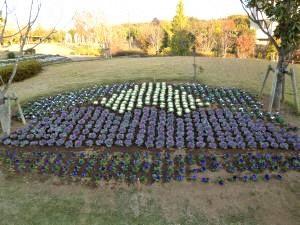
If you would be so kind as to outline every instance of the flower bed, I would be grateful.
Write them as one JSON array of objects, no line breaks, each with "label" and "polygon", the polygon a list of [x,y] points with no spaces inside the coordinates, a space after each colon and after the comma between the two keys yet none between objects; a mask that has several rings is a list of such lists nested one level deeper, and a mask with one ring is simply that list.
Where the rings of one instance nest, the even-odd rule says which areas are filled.
[{"label": "flower bed", "polygon": [[292,131],[275,123],[276,118],[266,118],[261,110],[260,105],[248,94],[240,90],[220,88],[215,89],[199,84],[177,84],[171,85],[163,82],[154,84],[150,82],[141,84],[128,83],[118,85],[94,87],[55,96],[33,102],[24,110],[25,116],[33,119],[28,126],[0,139],[2,144],[18,147],[39,146],[75,148],[98,146],[110,148],[114,146],[121,147],[131,147],[136,146],[151,149],[175,148],[180,149],[186,148],[191,149],[267,149],[300,150],[300,137]]},{"label": "flower bed", "polygon": [[261,110],[262,105],[258,102],[248,93],[238,89],[232,88],[213,88],[205,85],[192,83],[176,84],[168,84],[164,82],[157,82],[155,83],[149,82],[140,84],[132,83],[119,84],[100,86],[96,86],[40,99],[28,103],[25,107],[24,113],[27,118],[43,116],[57,110],[66,109],[75,105],[90,104],[99,104],[118,113],[122,114],[128,111],[132,111],[137,108],[141,109],[146,106],[149,107],[153,106],[167,111],[176,113],[177,116],[181,116],[186,113],[189,113],[199,108],[228,108],[234,111],[240,111],[249,113],[253,118],[264,118],[268,116],[275,119],[276,115],[269,115]]},{"label": "flower bed", "polygon": [[17,58],[19,62],[20,61],[25,61],[32,60],[36,60],[42,63],[43,64],[48,64],[60,62],[70,61],[70,59],[66,57],[58,55],[51,55],[37,54],[35,55],[19,56],[13,59],[10,59],[0,60],[0,67],[1,67],[16,63],[15,62]]},{"label": "flower bed", "polygon": [[[42,174],[53,174],[62,177],[76,179],[88,179],[93,182],[106,181],[114,180],[119,181],[136,182],[138,178],[142,182],[161,182],[180,181],[187,180],[205,183],[215,182],[222,185],[226,182],[242,181],[243,182],[255,182],[259,180],[269,181],[271,179],[281,180],[285,172],[290,171],[300,171],[300,158],[299,154],[272,154],[268,153],[226,154],[217,155],[213,154],[192,153],[180,154],[171,154],[167,152],[159,153],[154,153],[146,151],[140,152],[127,153],[91,152],[93,153],[81,152],[77,153],[65,152],[56,153],[40,151],[34,152],[25,152],[0,149],[0,159],[10,170],[20,174],[31,172]],[[221,173],[225,170],[227,173]]]},{"label": "flower bed", "polygon": [[23,112],[26,119],[30,119],[41,118],[51,115],[51,113],[65,109],[68,109],[77,106],[88,104],[98,103],[98,100],[105,96],[109,96],[113,93],[117,93],[117,94],[121,92],[121,90],[125,90],[132,86],[132,84],[124,83],[126,84],[114,85],[102,85],[85,88],[80,89],[65,93],[63,93],[53,96],[41,98],[30,102],[23,107]]},{"label": "flower bed", "polygon": [[2,137],[1,140],[4,145],[21,146],[21,147],[30,146],[64,146],[67,148],[87,146],[104,146],[109,148],[113,146],[126,147],[134,146],[160,149],[163,148],[179,148],[200,149],[207,148],[214,149],[218,148],[223,149],[269,149],[300,150],[300,138],[296,133],[288,132],[286,128],[279,127],[271,123],[265,123],[265,121],[260,119],[254,120],[246,113],[238,112],[233,113],[228,109],[212,109],[208,110],[200,109],[183,115],[183,117],[178,117],[173,113],[168,113],[164,110],[153,107],[146,107],[122,114],[117,114],[99,106],[90,106],[88,107],[74,107],[69,111],[63,111],[60,113],[54,113],[49,117],[33,121],[27,126],[13,133],[9,136]]}]

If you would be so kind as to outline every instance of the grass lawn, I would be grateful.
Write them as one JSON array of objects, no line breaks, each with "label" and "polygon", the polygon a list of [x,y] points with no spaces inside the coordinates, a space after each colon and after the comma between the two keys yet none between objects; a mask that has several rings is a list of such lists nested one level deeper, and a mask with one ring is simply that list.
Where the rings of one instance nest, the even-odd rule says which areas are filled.
[{"label": "grass lawn", "polygon": [[[33,78],[15,84],[13,85],[22,102],[36,97],[46,95],[80,87],[96,84],[130,81],[157,80],[186,81],[191,80],[193,76],[193,57],[154,57],[152,58],[117,58],[110,60],[70,63],[47,66],[41,74]],[[270,63],[269,61],[250,59],[236,59],[206,58],[202,57],[197,59],[197,64],[204,68],[204,72],[198,75],[198,80],[210,85],[234,87],[242,88],[253,93],[257,93],[260,89],[267,67]],[[291,84],[287,79],[287,101],[292,103],[291,92]],[[300,93],[300,65],[293,65],[297,74],[298,82],[298,88]],[[271,78],[264,93],[269,94],[271,83]]]},{"label": "grass lawn", "polygon": [[175,224],[218,225],[294,225],[298,223],[300,218],[299,211],[300,204],[299,199],[300,178],[299,173],[294,172],[285,176],[283,181],[273,181],[246,184],[240,183],[227,184],[223,187],[213,184],[204,184],[188,182],[175,182],[163,185],[156,184],[149,186],[143,186],[139,192],[134,186],[106,185],[95,189],[78,184],[63,184],[55,178],[44,179],[44,181],[38,181],[34,178],[23,177],[5,178],[3,174],[0,178],[0,217],[1,225],[35,225],[42,225],[46,224],[57,225],[97,224],[110,225],[126,224],[131,225],[139,224],[160,225]]},{"label": "grass lawn", "polygon": [[[150,58],[116,58],[109,60],[82,62],[77,62],[53,65],[45,67],[43,72],[37,76],[27,80],[13,84],[14,89],[23,103],[31,99],[82,87],[90,86],[96,84],[107,84],[116,82],[131,81],[147,81],[151,80],[178,81],[191,81],[193,77],[193,57],[152,57]],[[260,90],[267,68],[270,63],[269,61],[252,59],[232,59],[212,58],[198,57],[196,63],[204,68],[204,72],[198,75],[197,80],[209,85],[218,86],[237,87],[248,91],[253,94],[257,94]],[[288,106],[287,113],[283,112],[288,122],[295,122],[300,127],[300,119],[290,114],[290,110],[294,110],[290,78],[286,80],[286,102]],[[300,65],[293,65],[297,75],[298,93],[300,93]],[[269,78],[264,94],[269,95],[272,82]]]},{"label": "grass lawn", "polygon": [[[300,203],[299,199],[300,181],[300,173],[287,173],[282,182],[276,181],[242,184],[242,182],[227,184],[223,187],[212,184],[203,184],[188,182],[174,182],[169,184],[145,186],[138,192],[134,186],[127,186],[119,184],[104,184],[96,189],[79,184],[65,184],[56,178],[16,177],[11,177],[0,171],[0,225],[57,224],[61,225],[94,224],[114,225],[119,224],[160,224],[165,225],[169,224],[250,225],[294,225],[300,222]],[[103,61],[79,62],[47,66],[41,74],[25,81],[13,84],[14,89],[23,103],[38,97],[91,85],[127,81],[158,80],[183,81],[191,80],[193,75],[192,57],[165,57],[163,58],[119,58]],[[223,59],[219,58],[198,58],[196,62],[204,68],[204,72],[198,75],[198,80],[209,85],[235,87],[242,88],[254,94],[258,93],[269,62],[260,60]],[[288,104],[292,103],[290,82],[287,81],[287,94],[286,99]],[[300,65],[295,65],[298,81],[298,89],[300,86]],[[286,114],[299,124],[299,117]],[[271,81],[269,80],[265,95],[270,92]]]}]

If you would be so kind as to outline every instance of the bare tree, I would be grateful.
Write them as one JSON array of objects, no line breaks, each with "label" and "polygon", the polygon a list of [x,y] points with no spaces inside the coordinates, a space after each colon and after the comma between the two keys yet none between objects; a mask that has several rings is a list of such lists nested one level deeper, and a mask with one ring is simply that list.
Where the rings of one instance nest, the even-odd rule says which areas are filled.
[{"label": "bare tree", "polygon": [[[1,26],[0,41],[1,45],[3,45],[4,34],[6,29],[8,14],[8,7],[7,0],[5,0],[3,4],[4,9],[5,7],[4,18],[3,15],[1,15],[3,23],[2,28]],[[1,11],[1,14],[3,14],[3,11]]]},{"label": "bare tree", "polygon": [[151,45],[155,48],[156,54],[160,53],[159,52],[159,51],[163,37],[163,31],[160,25],[160,21],[156,18],[154,18],[152,22],[149,26],[149,36]]},{"label": "bare tree", "polygon": [[100,47],[106,57],[110,59],[111,55],[112,30],[111,26],[108,25],[104,17],[101,12],[84,11],[82,12],[76,12],[73,18],[74,23],[75,31],[80,42],[85,44],[89,44],[94,46],[94,48],[96,44],[98,49]]},{"label": "bare tree", "polygon": [[76,12],[73,17],[74,26],[77,38],[74,39],[78,39],[74,41],[76,42],[85,43],[85,44],[89,41],[87,40],[89,36],[88,34],[91,27],[88,21],[92,17],[90,12],[85,11],[83,12]]},{"label": "bare tree", "polygon": [[[30,3],[29,11],[28,20],[23,31],[21,31],[21,28],[17,17],[17,25],[19,30],[20,36],[20,48],[19,50],[22,55],[24,52],[24,48],[28,38],[29,34],[38,18],[41,8],[41,2],[38,0],[31,0],[31,5]],[[35,6],[36,8],[36,12],[34,12]]]},{"label": "bare tree", "polygon": [[56,30],[55,25],[50,31],[47,35],[41,38],[40,39],[37,43],[25,50],[24,49],[27,42],[30,34],[33,28],[39,17],[42,5],[40,0],[31,0],[31,3],[30,3],[28,16],[26,24],[21,27],[20,23],[18,19],[17,15],[15,15],[16,19],[16,23],[18,28],[18,32],[15,34],[19,34],[19,46],[20,44],[19,51],[22,55],[23,54],[29,50],[32,50],[49,38],[52,34],[56,32]]},{"label": "bare tree", "polygon": [[[8,15],[10,14],[7,0],[6,0],[3,2],[3,6],[2,6],[0,18],[2,23],[0,30],[0,44],[3,45],[4,39],[13,37],[17,35],[22,31],[26,28],[25,27],[18,29],[20,30],[10,35],[5,35],[6,31],[8,19]],[[4,11],[3,9],[4,7]]]},{"label": "bare tree", "polygon": [[77,12],[74,14],[73,19],[75,31],[81,43],[90,44],[88,43],[104,42],[105,37],[107,33],[108,27],[107,27],[103,17],[102,18],[101,13],[88,11],[83,11],[81,12]]},{"label": "bare tree", "polygon": [[[15,92],[9,91],[9,87],[10,87],[13,80],[17,73],[18,63],[18,58],[14,64],[13,70],[11,75],[6,85],[0,75],[0,81],[2,82],[2,86],[0,88],[0,122],[3,132],[9,135],[10,134],[12,113],[11,115],[11,100],[16,101],[17,106],[23,122],[25,124],[26,122],[24,117],[22,111],[18,98]],[[4,0],[3,6],[5,9],[4,16],[1,14],[3,23],[1,27],[0,34],[0,39],[1,45],[5,38],[14,37],[12,36],[20,35],[20,51],[23,55],[25,45],[29,35],[39,15],[41,7],[41,4],[39,0],[31,0],[31,4],[30,4],[28,20],[25,26],[21,27],[18,20],[16,15],[17,22],[18,32],[8,36],[5,36],[5,34],[8,18],[8,7],[7,0]],[[55,27],[50,33],[43,38],[37,43],[32,47],[30,49],[34,48],[41,43],[51,35],[55,32]],[[36,12],[34,10],[36,4]]]},{"label": "bare tree", "polygon": [[56,27],[52,28],[50,32],[45,36],[39,39],[40,40],[28,49],[27,48],[24,52],[28,51],[27,50],[36,48],[36,47],[44,42],[46,41],[44,40],[47,40],[52,34],[56,33],[56,28],[54,28]]},{"label": "bare tree", "polygon": [[235,25],[233,20],[224,20],[223,19],[221,27],[222,25],[221,43],[223,52],[222,54],[224,58],[226,57],[228,48],[232,44],[233,40],[234,31]]}]

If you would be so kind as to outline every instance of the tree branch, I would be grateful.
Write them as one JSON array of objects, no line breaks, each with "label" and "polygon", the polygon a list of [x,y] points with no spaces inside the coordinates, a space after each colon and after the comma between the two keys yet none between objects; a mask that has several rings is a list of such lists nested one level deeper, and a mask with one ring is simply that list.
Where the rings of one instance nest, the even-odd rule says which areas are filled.
[{"label": "tree branch", "polygon": [[1,32],[0,40],[0,44],[2,44],[4,38],[4,34],[6,29],[8,14],[8,9],[7,0],[4,1],[5,11],[5,15],[4,22]]},{"label": "tree branch", "polygon": [[[29,20],[28,25],[29,23],[31,27],[33,26],[37,19],[40,13],[41,7],[41,3],[39,2],[37,7],[37,11],[33,20],[31,20],[32,14],[32,9],[33,5],[31,5],[30,16],[29,15]],[[33,0],[32,0],[32,4],[33,2]]]},{"label": "tree branch", "polygon": [[23,35],[20,31],[20,51],[23,55],[23,49],[25,45],[27,39],[30,31],[32,30],[32,28],[36,21],[39,15],[41,7],[41,2],[37,1],[37,11],[33,19],[32,18],[33,7],[34,5],[35,0],[31,0],[31,3],[29,13],[27,25],[25,27],[25,32]]},{"label": "tree branch", "polygon": [[47,36],[46,36],[41,39],[40,40],[40,41],[33,46],[25,50],[26,51],[30,49],[34,49],[35,48],[42,43],[47,39],[53,34],[56,33],[56,28],[54,27]]},{"label": "tree branch", "polygon": [[10,77],[9,81],[8,82],[5,86],[3,90],[3,95],[5,95],[5,93],[6,93],[14,78],[16,74],[18,65],[18,60],[15,61],[17,62],[15,62],[12,74]]},{"label": "tree branch", "polygon": [[[255,12],[252,10],[250,9],[248,12],[247,5],[243,2],[245,1],[241,0],[240,1],[244,10],[248,16],[251,21],[258,25],[262,32],[267,35],[269,39],[275,47],[279,53],[280,51],[280,47],[277,43],[273,36],[269,33],[269,30],[265,30],[261,23],[261,21],[262,21],[267,24],[265,19],[263,18],[263,14],[259,9],[259,7],[258,6]],[[260,21],[259,17],[258,12],[259,11],[262,17]],[[256,16],[255,14],[256,12]]]}]

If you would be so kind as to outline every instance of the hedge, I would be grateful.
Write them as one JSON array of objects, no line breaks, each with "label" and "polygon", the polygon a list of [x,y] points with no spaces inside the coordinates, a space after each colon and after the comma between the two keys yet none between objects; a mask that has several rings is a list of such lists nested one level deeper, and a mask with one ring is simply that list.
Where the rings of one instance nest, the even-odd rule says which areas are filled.
[{"label": "hedge", "polygon": [[16,58],[16,56],[14,52],[9,52],[8,51],[7,56],[8,59],[12,59]]},{"label": "hedge", "polygon": [[[22,81],[26,79],[30,78],[38,74],[42,70],[42,66],[41,63],[35,60],[28,60],[30,61],[19,62],[18,64],[17,71],[16,75],[13,80],[15,82]],[[0,69],[0,75],[1,75],[4,82],[7,83],[12,73],[14,67],[13,63],[12,65],[8,65],[1,68]]]},{"label": "hedge", "polygon": [[142,57],[147,56],[147,54],[139,50],[121,50],[114,52],[112,55],[116,57],[123,56],[138,56]]},{"label": "hedge", "polygon": [[100,56],[101,54],[100,49],[98,48],[87,46],[78,46],[73,48],[73,52],[70,54],[77,55],[81,55],[96,56]]}]

